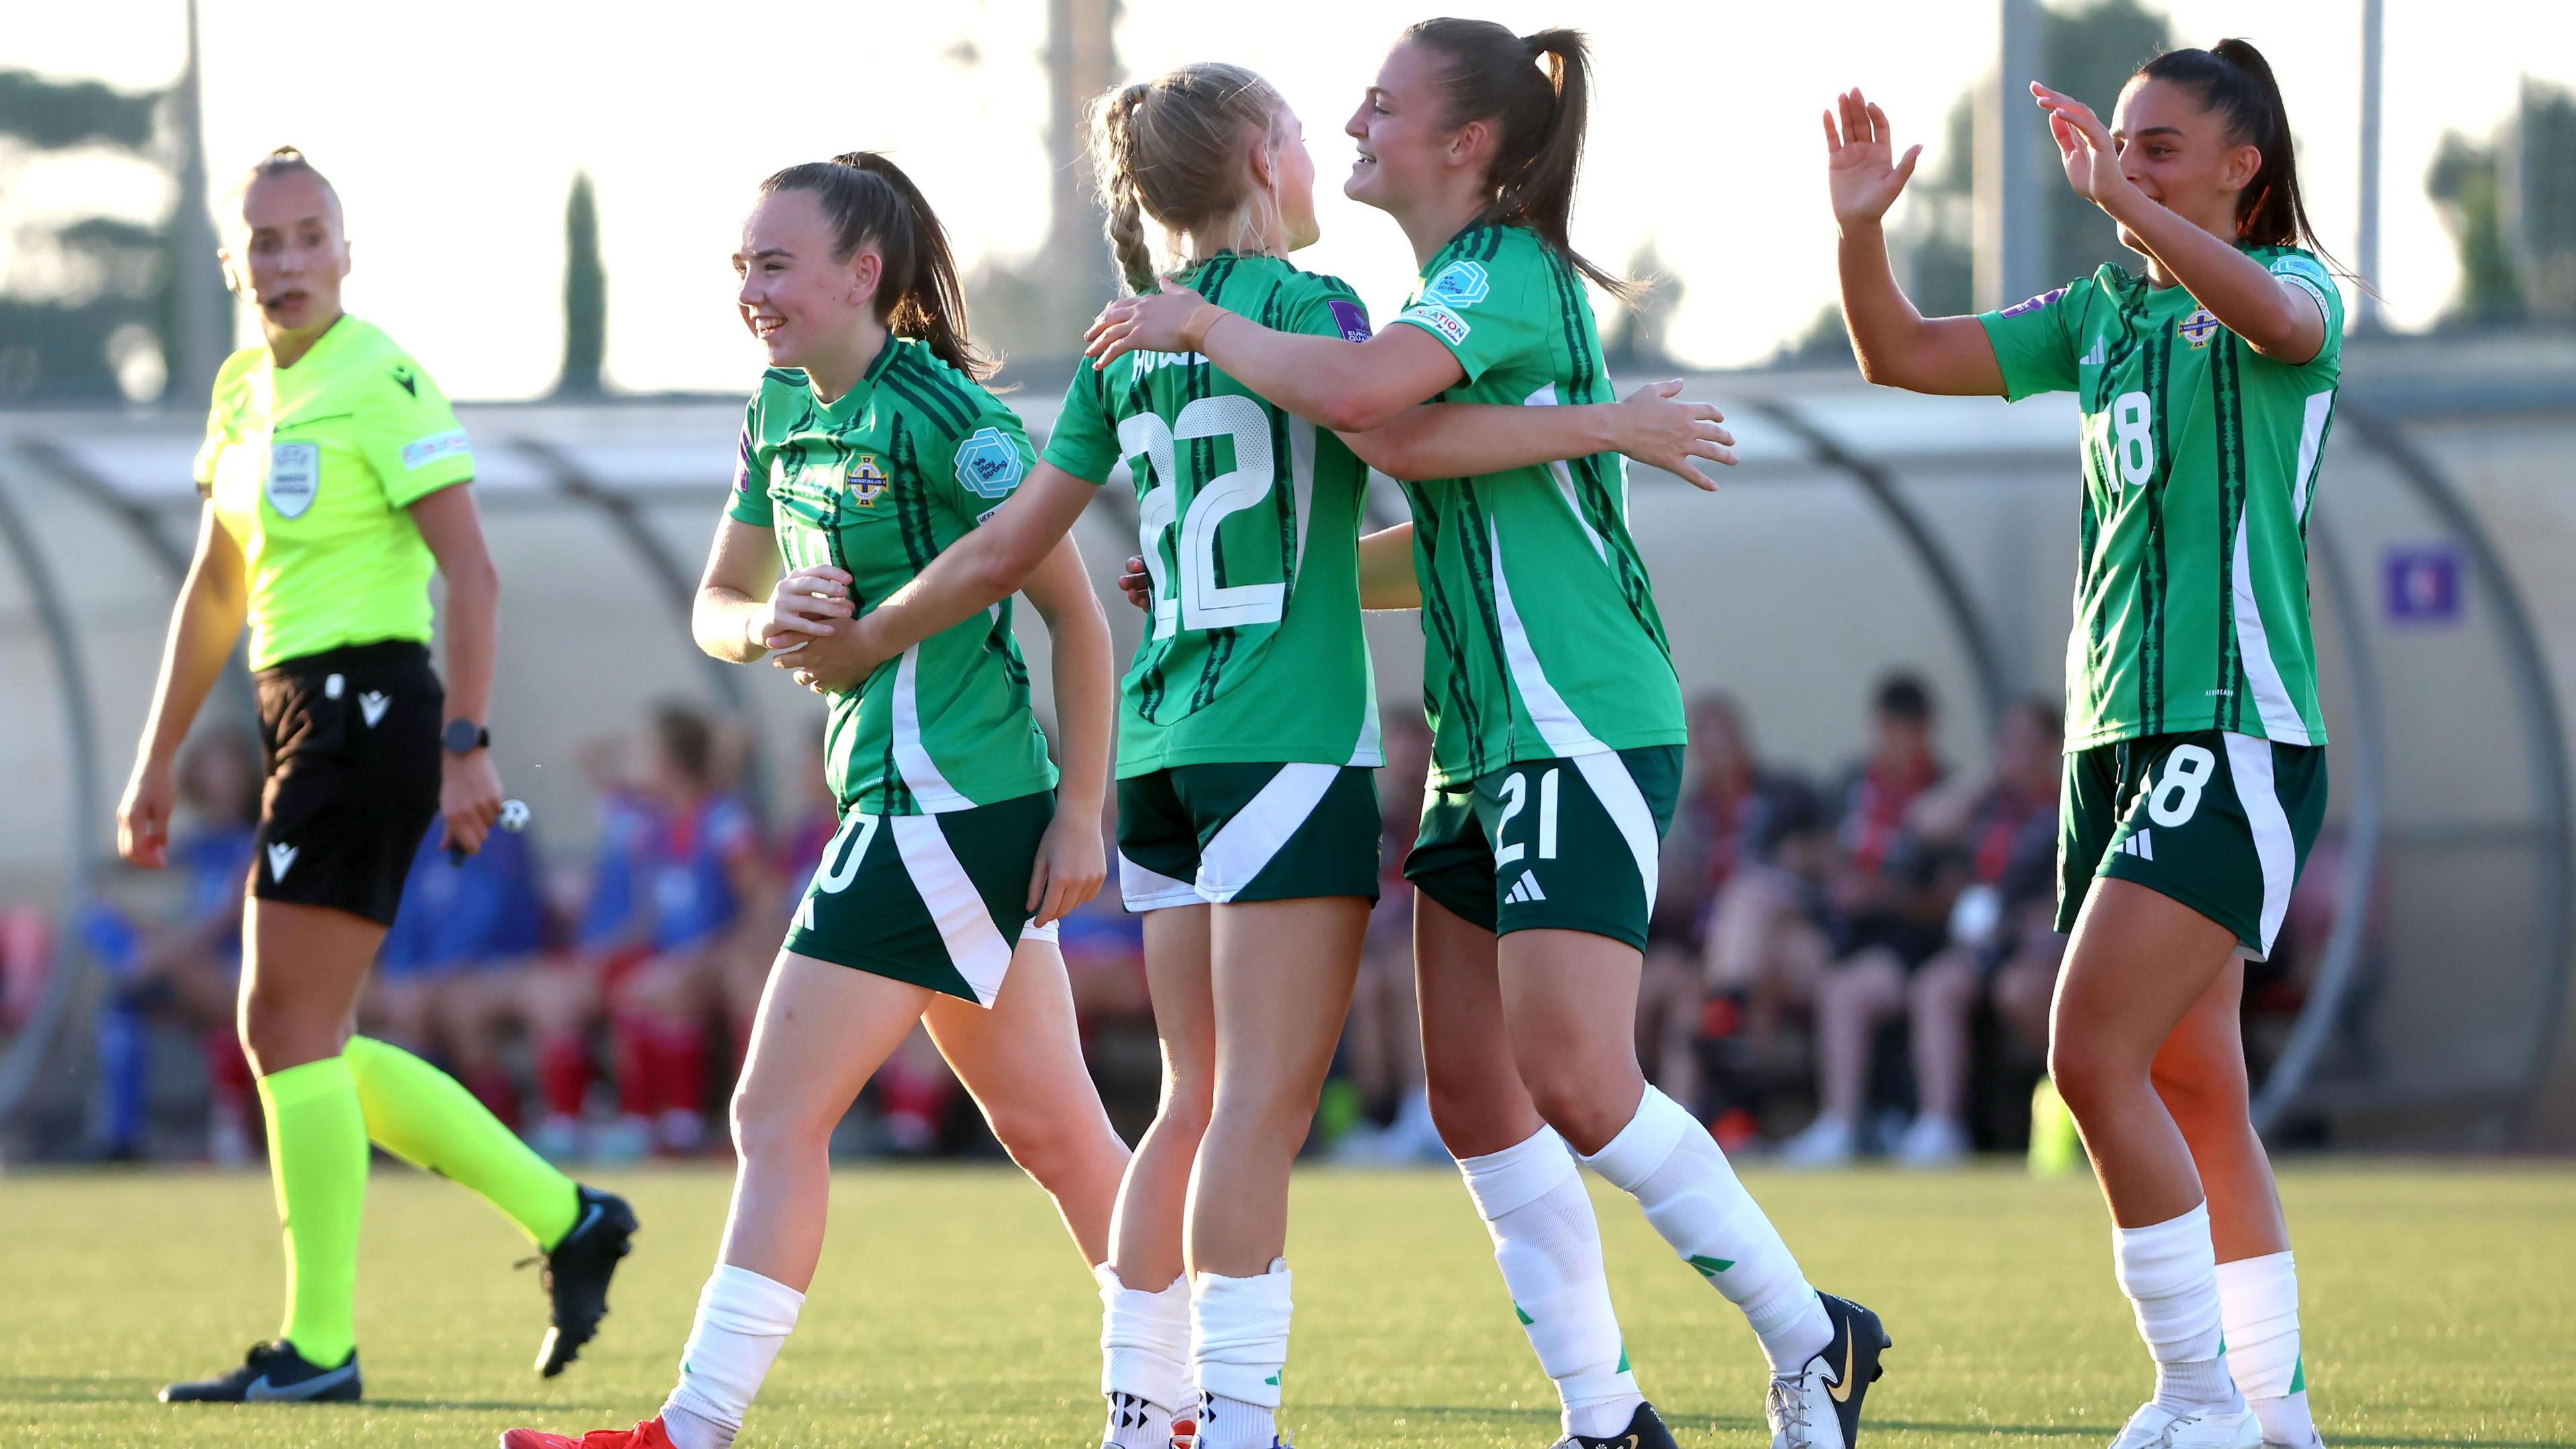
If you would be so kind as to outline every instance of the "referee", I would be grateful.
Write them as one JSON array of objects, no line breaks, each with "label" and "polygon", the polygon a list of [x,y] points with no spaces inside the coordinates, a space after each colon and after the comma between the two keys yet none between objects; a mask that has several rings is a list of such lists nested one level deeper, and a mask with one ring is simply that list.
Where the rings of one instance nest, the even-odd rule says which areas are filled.
[{"label": "referee", "polygon": [[[337,192],[298,151],[281,147],[253,167],[227,208],[222,259],[232,289],[259,307],[264,344],[234,353],[219,371],[195,478],[207,503],[119,819],[119,852],[138,866],[164,866],[174,794],[171,762],[247,618],[266,773],[243,926],[239,1031],[258,1083],[285,1240],[288,1302],[283,1328],[230,1372],[161,1389],[165,1402],[352,1401],[362,1397],[353,1326],[355,1259],[370,1144],[477,1191],[513,1221],[544,1254],[552,1312],[537,1368],[551,1377],[592,1337],[636,1219],[621,1198],[578,1185],[536,1156],[453,1079],[399,1048],[352,1034],[353,1009],[424,832],[439,817],[451,848],[478,850],[503,804],[484,724],[492,673],[498,584],[468,488],[474,470],[467,438],[435,384],[387,335],[341,308],[350,254]],[[432,567],[448,579],[448,690],[430,665]]]}]

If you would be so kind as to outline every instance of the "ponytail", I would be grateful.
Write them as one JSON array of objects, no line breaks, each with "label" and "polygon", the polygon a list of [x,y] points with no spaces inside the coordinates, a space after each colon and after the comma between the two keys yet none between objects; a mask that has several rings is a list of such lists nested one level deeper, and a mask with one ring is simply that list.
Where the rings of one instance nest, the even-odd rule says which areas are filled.
[{"label": "ponytail", "polygon": [[884,264],[876,296],[877,319],[895,335],[921,341],[938,358],[976,381],[988,377],[998,364],[975,351],[966,332],[966,304],[946,232],[921,192],[905,173],[881,153],[854,150],[824,162],[805,163],[783,169],[762,183],[762,194],[794,189],[814,194],[834,232],[834,261],[843,263],[873,242]]},{"label": "ponytail", "polygon": [[1497,146],[1489,181],[1494,193],[1479,223],[1527,226],[1574,269],[1625,303],[1635,300],[1636,285],[1584,258],[1570,244],[1570,216],[1588,116],[1589,65],[1587,44],[1580,32],[1558,27],[1523,37],[1488,21],[1442,18],[1416,23],[1403,38],[1430,48],[1445,62],[1437,79],[1448,105],[1447,124],[1454,128],[1480,119],[1496,122]]},{"label": "ponytail", "polygon": [[1252,244],[1260,229],[1243,161],[1243,142],[1258,133],[1275,153],[1287,136],[1288,109],[1276,89],[1250,69],[1223,63],[1196,63],[1102,94],[1090,107],[1091,144],[1110,245],[1124,283],[1137,294],[1155,290],[1156,273],[1143,222],[1148,215],[1171,233],[1221,233],[1230,218],[1241,241]]},{"label": "ponytail", "polygon": [[2210,49],[2180,49],[2157,56],[2136,72],[2139,77],[2192,87],[2208,112],[2223,117],[2237,143],[2257,146],[2262,158],[2257,171],[2239,195],[2237,206],[2237,241],[2250,245],[2297,246],[2323,255],[2305,209],[2298,179],[2294,142],[2282,94],[2269,64],[2252,42],[2229,37]]}]

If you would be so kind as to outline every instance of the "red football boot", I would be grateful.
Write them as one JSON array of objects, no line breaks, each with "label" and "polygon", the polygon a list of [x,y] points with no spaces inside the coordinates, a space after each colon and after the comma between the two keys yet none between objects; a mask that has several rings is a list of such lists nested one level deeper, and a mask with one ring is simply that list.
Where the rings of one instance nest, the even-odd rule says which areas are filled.
[{"label": "red football boot", "polygon": [[595,1430],[577,1439],[526,1428],[514,1428],[504,1431],[499,1439],[500,1449],[675,1449],[660,1416],[656,1415],[626,1430]]}]

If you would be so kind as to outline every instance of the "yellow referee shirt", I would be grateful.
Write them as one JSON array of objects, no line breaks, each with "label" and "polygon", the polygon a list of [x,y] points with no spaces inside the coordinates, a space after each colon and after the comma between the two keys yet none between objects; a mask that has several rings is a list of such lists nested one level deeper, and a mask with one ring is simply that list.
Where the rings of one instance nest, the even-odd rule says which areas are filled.
[{"label": "yellow referee shirt", "polygon": [[344,315],[292,367],[278,368],[265,345],[233,353],[219,372],[194,478],[246,560],[251,668],[257,669],[342,646],[391,640],[430,641],[433,617],[427,584],[435,562],[407,509],[421,497],[474,476],[470,445],[448,402],[427,374],[378,327]]}]

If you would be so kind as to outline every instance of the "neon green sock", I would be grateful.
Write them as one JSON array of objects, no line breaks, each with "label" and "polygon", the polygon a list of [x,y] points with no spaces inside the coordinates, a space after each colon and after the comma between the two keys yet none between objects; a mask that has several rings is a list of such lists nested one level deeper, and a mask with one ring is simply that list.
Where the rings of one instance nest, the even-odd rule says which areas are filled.
[{"label": "neon green sock", "polygon": [[578,1210],[577,1188],[571,1179],[541,1159],[456,1080],[405,1050],[377,1040],[353,1036],[345,1050],[368,1136],[392,1155],[472,1189],[507,1216],[541,1249],[551,1249],[574,1225]]},{"label": "neon green sock", "polygon": [[271,1073],[257,1082],[268,1133],[271,1168],[283,1227],[288,1273],[287,1314],[280,1335],[308,1360],[330,1369],[346,1362],[354,1348],[354,1293],[357,1245],[368,1166],[367,1134],[349,1063],[334,1056]]}]

